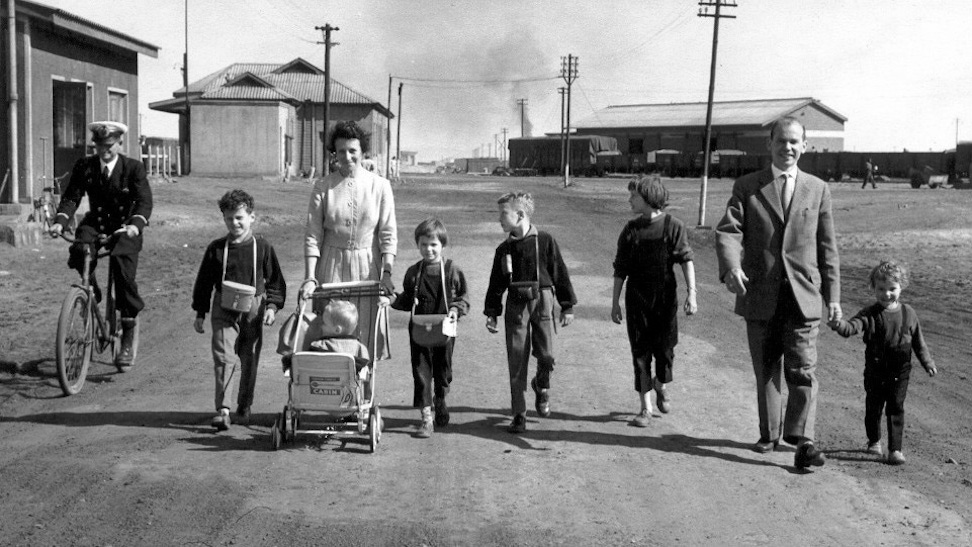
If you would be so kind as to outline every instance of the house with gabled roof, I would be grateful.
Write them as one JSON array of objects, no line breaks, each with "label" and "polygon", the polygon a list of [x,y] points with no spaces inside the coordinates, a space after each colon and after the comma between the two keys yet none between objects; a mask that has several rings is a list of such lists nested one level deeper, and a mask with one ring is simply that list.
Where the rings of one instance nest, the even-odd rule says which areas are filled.
[{"label": "house with gabled roof", "polygon": [[[621,155],[621,165],[636,171],[646,163],[655,163],[654,157],[658,154],[687,153],[695,154],[703,151],[707,103],[703,102],[618,105],[599,110],[573,124],[577,134],[601,135],[616,137]],[[844,146],[844,124],[848,119],[813,97],[800,98],[720,101],[714,102],[712,112],[710,150],[731,154],[743,154],[762,155],[766,153],[766,144],[772,124],[781,117],[792,116],[800,120],[807,130],[808,151],[842,151]]]},{"label": "house with gabled roof", "polygon": [[[327,132],[324,127],[325,72],[301,57],[286,63],[234,63],[174,92],[171,99],[150,103],[152,110],[175,113],[180,116],[180,140],[188,151],[188,164],[192,174],[203,176],[272,176],[321,173],[328,158],[325,148]],[[387,154],[386,137],[391,111],[379,102],[332,78],[330,92],[329,128],[339,121],[355,120],[370,136],[368,142],[369,155],[383,169]]]}]

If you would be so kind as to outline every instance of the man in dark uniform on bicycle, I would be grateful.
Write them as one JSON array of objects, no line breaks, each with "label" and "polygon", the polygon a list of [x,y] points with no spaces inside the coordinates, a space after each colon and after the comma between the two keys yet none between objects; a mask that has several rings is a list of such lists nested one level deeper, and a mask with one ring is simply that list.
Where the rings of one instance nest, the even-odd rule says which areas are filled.
[{"label": "man in dark uniform on bicycle", "polygon": [[[76,230],[76,243],[71,246],[68,266],[83,273],[84,262],[83,251],[84,245],[96,244],[101,236],[115,236],[109,259],[109,268],[114,279],[116,307],[121,317],[122,334],[121,347],[114,364],[124,371],[134,364],[134,340],[137,330],[137,315],[145,306],[139,294],[136,279],[138,257],[143,241],[142,233],[150,218],[153,206],[152,195],[143,162],[120,154],[123,135],[129,130],[124,124],[108,121],[89,123],[96,154],[79,160],[73,168],[67,187],[63,193],[51,234],[54,238],[59,236],[73,217],[83,197],[87,193],[90,209]],[[94,277],[95,255],[92,252],[91,281],[97,300],[101,300],[101,292]]]}]

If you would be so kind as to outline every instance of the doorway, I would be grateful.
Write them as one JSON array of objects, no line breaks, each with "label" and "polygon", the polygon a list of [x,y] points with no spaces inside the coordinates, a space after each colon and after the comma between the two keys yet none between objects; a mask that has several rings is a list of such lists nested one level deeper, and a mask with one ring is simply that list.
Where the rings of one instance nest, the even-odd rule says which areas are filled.
[{"label": "doorway", "polygon": [[86,82],[66,82],[53,80],[53,142],[52,149],[53,155],[54,177],[59,177],[70,171],[78,160],[86,156],[86,128],[88,116],[87,108],[88,102],[88,91]]}]

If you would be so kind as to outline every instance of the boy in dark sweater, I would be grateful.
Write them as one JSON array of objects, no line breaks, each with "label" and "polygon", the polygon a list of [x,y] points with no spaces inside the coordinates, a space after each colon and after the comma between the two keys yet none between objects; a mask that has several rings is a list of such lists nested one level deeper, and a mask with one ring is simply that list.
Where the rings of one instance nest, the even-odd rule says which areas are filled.
[{"label": "boy in dark sweater", "polygon": [[[214,240],[206,249],[193,289],[192,309],[196,311],[194,329],[201,334],[205,332],[204,323],[206,314],[211,308],[212,343],[215,383],[215,406],[218,413],[211,423],[218,430],[227,430],[230,424],[229,408],[226,404],[226,395],[232,375],[226,378],[226,371],[234,351],[239,357],[241,369],[237,402],[237,418],[248,419],[253,400],[259,360],[263,337],[262,326],[274,324],[276,311],[284,307],[286,284],[272,245],[264,237],[253,234],[252,225],[255,219],[253,197],[241,190],[232,190],[223,195],[218,202],[228,232],[227,236]],[[256,288],[253,300],[248,310],[224,309],[223,291],[230,292],[231,287],[224,288],[224,281]]]},{"label": "boy in dark sweater", "polygon": [[498,199],[500,225],[510,236],[496,248],[485,302],[486,327],[492,333],[498,333],[497,318],[503,311],[502,293],[507,292],[505,319],[506,342],[510,377],[513,419],[507,431],[516,435],[526,430],[524,394],[527,386],[528,367],[531,350],[537,361],[537,373],[530,383],[535,395],[535,409],[542,418],[550,415],[549,400],[550,375],[554,368],[554,302],[559,303],[561,310],[560,325],[566,327],[574,320],[573,309],[576,299],[565,263],[555,240],[549,233],[538,230],[530,221],[535,207],[530,193],[507,193]]},{"label": "boy in dark sweater", "polygon": [[865,400],[865,427],[868,440],[867,452],[882,456],[880,421],[882,409],[886,412],[888,435],[888,463],[896,466],[906,462],[901,448],[904,425],[904,406],[912,365],[911,359],[913,351],[929,376],[934,376],[938,371],[923,337],[917,314],[910,305],[900,302],[900,294],[908,284],[908,276],[905,268],[893,262],[883,261],[870,273],[870,283],[876,302],[860,311],[848,321],[842,320],[832,321],[827,324],[842,336],[849,337],[862,332],[866,346],[864,374]]}]

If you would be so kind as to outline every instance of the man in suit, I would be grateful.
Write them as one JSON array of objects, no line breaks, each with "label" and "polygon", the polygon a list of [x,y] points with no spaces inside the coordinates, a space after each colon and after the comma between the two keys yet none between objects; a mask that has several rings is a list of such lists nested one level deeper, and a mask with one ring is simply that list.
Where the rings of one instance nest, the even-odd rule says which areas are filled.
[{"label": "man in suit", "polygon": [[[774,450],[781,439],[796,446],[795,463],[796,468],[824,465],[824,454],[813,444],[818,386],[815,374],[817,356],[816,345],[822,312],[821,296],[827,305],[828,319],[841,318],[839,261],[832,216],[830,190],[825,182],[798,169],[797,162],[807,146],[805,127],[794,117],[784,117],[773,124],[768,145],[772,160],[770,168],[741,177],[734,184],[725,214],[715,231],[720,279],[736,297],[735,312],[746,319],[748,341],[757,384],[760,438],[752,449],[762,454]],[[785,413],[782,405],[781,376],[785,379],[789,392]]]},{"label": "man in suit", "polygon": [[[83,197],[87,193],[90,209],[79,225],[75,235],[76,243],[71,246],[68,265],[83,274],[83,249],[85,245],[97,245],[100,236],[116,236],[110,252],[109,265],[115,283],[115,305],[121,316],[122,336],[120,351],[114,363],[122,372],[133,366],[138,313],[144,308],[144,303],[139,295],[136,280],[138,257],[143,241],[142,233],[150,218],[153,206],[152,195],[143,162],[119,154],[123,143],[122,138],[128,129],[124,124],[107,121],[88,124],[97,154],[79,160],[73,168],[69,182],[61,198],[56,221],[51,230],[52,237],[60,236],[75,213]],[[96,261],[92,261],[90,278],[97,300],[101,300],[101,292],[94,275]]]}]

